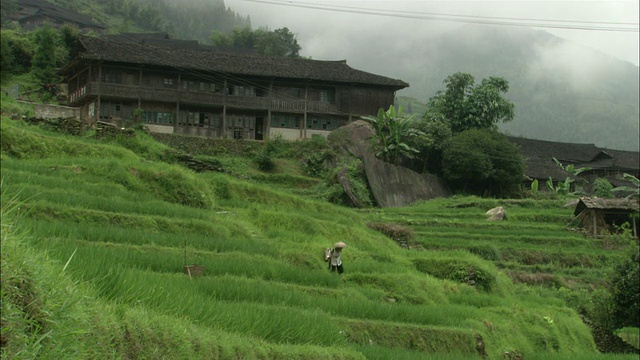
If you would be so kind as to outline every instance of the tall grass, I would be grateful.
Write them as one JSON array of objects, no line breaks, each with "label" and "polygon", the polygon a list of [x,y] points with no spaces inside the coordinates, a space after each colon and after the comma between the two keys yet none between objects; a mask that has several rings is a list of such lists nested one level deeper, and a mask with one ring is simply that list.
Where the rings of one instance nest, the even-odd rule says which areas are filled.
[{"label": "tall grass", "polygon": [[[108,324],[119,324],[111,342],[125,345],[99,350],[128,356],[205,357],[207,351],[211,358],[430,358],[468,358],[470,354],[459,354],[456,343],[480,336],[490,358],[500,359],[506,351],[532,355],[597,354],[591,335],[559,290],[513,286],[507,271],[529,274],[548,272],[557,276],[559,286],[572,279],[590,281],[611,264],[620,251],[603,252],[600,245],[564,229],[566,218],[572,216],[560,201],[512,201],[466,197],[434,200],[399,209],[351,210],[294,194],[291,188],[308,186],[309,180],[292,170],[293,162],[278,158],[272,174],[261,173],[246,159],[223,161],[246,174],[195,173],[171,162],[170,151],[147,138],[101,141],[85,138],[78,140],[8,123],[5,127],[14,148],[3,147],[3,172],[10,183],[24,188],[21,223],[32,232],[25,242],[33,251],[47,254],[74,282],[92,289],[88,297],[117,310],[108,312]],[[415,229],[418,248],[406,249],[365,225],[371,221],[395,223]],[[346,271],[342,276],[328,272],[320,251],[338,240],[349,244],[342,257]],[[486,222],[486,210],[496,206],[507,206],[508,220],[500,223]],[[189,277],[182,272],[184,263],[203,265],[206,271],[202,277]],[[38,153],[51,143],[53,151],[47,155]],[[436,354],[418,353],[417,348],[432,349]],[[429,347],[424,335],[429,333],[434,344]],[[44,136],[43,144],[32,143]]]}]

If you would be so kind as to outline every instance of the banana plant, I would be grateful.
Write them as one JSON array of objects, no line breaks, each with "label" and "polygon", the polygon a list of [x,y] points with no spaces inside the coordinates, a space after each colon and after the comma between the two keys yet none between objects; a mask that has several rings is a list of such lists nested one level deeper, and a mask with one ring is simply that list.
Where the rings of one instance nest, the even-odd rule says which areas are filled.
[{"label": "banana plant", "polygon": [[626,198],[631,198],[635,197],[636,199],[640,200],[640,179],[628,173],[624,173],[623,176],[624,179],[632,184],[632,186],[622,186],[616,187],[610,191],[615,192],[627,192],[631,193]]},{"label": "banana plant", "polygon": [[402,114],[402,107],[396,109],[392,104],[386,112],[383,108],[380,108],[376,117],[370,116],[361,117],[362,119],[370,123],[373,127],[376,133],[373,139],[376,157],[397,165],[403,157],[410,159],[420,152],[405,141],[410,137],[424,135],[424,133],[413,126],[414,121],[413,117],[404,117]]}]

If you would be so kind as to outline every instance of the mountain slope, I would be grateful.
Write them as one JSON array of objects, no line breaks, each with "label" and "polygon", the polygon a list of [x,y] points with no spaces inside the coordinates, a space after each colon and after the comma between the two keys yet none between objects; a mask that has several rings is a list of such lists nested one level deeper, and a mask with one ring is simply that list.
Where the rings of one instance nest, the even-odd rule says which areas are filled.
[{"label": "mountain slope", "polygon": [[507,95],[516,105],[516,118],[512,122],[500,126],[504,131],[512,135],[555,141],[594,143],[602,147],[630,150],[638,150],[639,116],[639,98],[638,67],[590,49],[583,48],[548,33],[527,28],[508,28],[468,25],[436,37],[428,38],[419,46],[415,46],[406,56],[412,59],[410,67],[402,67],[402,61],[396,69],[386,69],[411,84],[410,88],[398,94],[413,97],[424,103],[439,90],[445,89],[442,82],[446,77],[456,72],[468,72],[478,80],[491,76],[503,77],[509,81],[510,89]]}]

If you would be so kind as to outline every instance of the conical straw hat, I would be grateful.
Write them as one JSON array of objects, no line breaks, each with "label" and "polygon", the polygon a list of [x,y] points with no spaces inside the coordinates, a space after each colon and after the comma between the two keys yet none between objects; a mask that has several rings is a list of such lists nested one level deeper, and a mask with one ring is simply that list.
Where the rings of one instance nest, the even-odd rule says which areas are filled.
[{"label": "conical straw hat", "polygon": [[343,242],[338,242],[333,245],[335,249],[336,248],[345,248],[348,246]]}]

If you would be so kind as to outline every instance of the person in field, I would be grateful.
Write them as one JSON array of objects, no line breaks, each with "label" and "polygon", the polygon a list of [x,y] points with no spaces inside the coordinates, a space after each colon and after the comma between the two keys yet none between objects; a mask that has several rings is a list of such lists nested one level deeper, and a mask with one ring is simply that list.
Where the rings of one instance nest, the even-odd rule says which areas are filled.
[{"label": "person in field", "polygon": [[336,242],[330,252],[329,265],[329,270],[332,272],[337,272],[338,274],[342,274],[344,270],[343,268],[343,264],[341,259],[342,251],[347,245],[343,242]]}]

